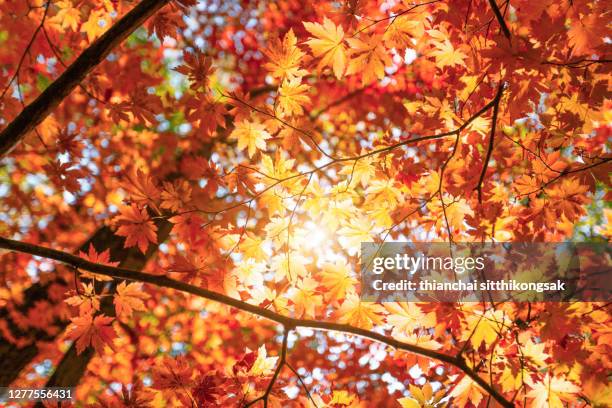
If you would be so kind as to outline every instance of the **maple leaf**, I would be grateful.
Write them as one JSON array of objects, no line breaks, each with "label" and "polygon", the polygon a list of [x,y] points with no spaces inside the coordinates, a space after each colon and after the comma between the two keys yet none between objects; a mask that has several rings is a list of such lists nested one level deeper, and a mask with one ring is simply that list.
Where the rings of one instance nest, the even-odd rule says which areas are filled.
[{"label": "maple leaf", "polygon": [[401,15],[390,22],[383,36],[386,45],[391,48],[403,49],[408,47],[413,46],[411,39],[415,38],[416,39],[423,37],[425,30],[424,22],[409,15]]},{"label": "maple leaf", "polygon": [[310,86],[306,84],[300,84],[301,79],[297,78],[296,79],[284,81],[279,89],[278,100],[278,106],[281,116],[289,116],[300,115],[304,113],[304,106],[309,104],[311,102],[310,97],[305,93],[309,90]]},{"label": "maple leaf", "polygon": [[347,61],[346,49],[344,43],[344,31],[342,26],[336,26],[329,18],[324,18],[323,24],[307,22],[304,22],[304,26],[313,36],[305,43],[309,45],[315,57],[321,58],[318,65],[319,69],[326,67],[332,67],[335,76],[339,79],[345,72]]},{"label": "maple leaf", "polygon": [[247,259],[253,259],[257,261],[263,261],[268,257],[262,247],[263,243],[263,240],[251,233],[247,233],[244,237],[242,241],[239,245],[240,249]]},{"label": "maple leaf", "polygon": [[262,150],[266,149],[266,140],[272,137],[266,130],[264,125],[260,123],[245,120],[237,124],[235,128],[228,138],[238,140],[238,149],[243,150],[247,147],[249,156],[250,158],[255,154],[257,149]]},{"label": "maple leaf", "polygon": [[133,119],[141,123],[148,124],[153,124],[157,122],[156,116],[163,108],[160,98],[156,95],[143,88],[135,90],[127,99],[119,103],[114,103],[110,104],[110,115],[112,120],[116,122],[124,121],[128,122],[132,119],[129,114],[133,115]]},{"label": "maple leaf", "polygon": [[79,308],[79,315],[85,315],[89,313],[94,313],[100,309],[100,296],[96,295],[95,292],[93,283],[81,283],[83,287],[83,292],[65,299],[65,302],[72,306]]},{"label": "maple leaf", "polygon": [[[110,248],[98,253],[92,243],[90,243],[87,254],[82,251],[79,251],[79,256],[93,263],[103,264],[111,266],[115,266],[119,265],[119,262],[110,262]],[[101,281],[110,281],[114,278],[105,275],[101,275],[85,271],[81,271],[81,276],[87,278],[95,279]]]},{"label": "maple leaf", "polygon": [[51,17],[49,21],[52,23],[57,23],[61,27],[65,29],[70,28],[71,30],[76,32],[80,21],[80,13],[79,9],[75,8],[71,0],[63,0],[58,2],[54,4],[59,8],[59,9],[55,16]]},{"label": "maple leaf", "polygon": [[196,92],[202,88],[208,88],[209,84],[209,79],[212,75],[214,71],[212,68],[212,59],[198,52],[199,53],[184,53],[184,64],[174,68],[174,70],[188,77],[188,78],[191,83],[190,87]]},{"label": "maple leaf", "polygon": [[594,49],[597,45],[601,44],[602,40],[605,34],[597,31],[597,15],[592,15],[587,17],[582,21],[576,18],[571,24],[568,33],[569,43],[572,47],[572,55],[583,55],[592,53]]},{"label": "maple leaf", "polygon": [[435,42],[434,44],[437,49],[431,52],[430,51],[430,55],[435,57],[437,65],[438,65],[442,68],[447,67],[452,67],[456,65],[465,66],[465,62],[464,61],[468,56],[460,50],[455,48],[450,41],[447,39],[442,42]]},{"label": "maple leaf", "polygon": [[358,248],[362,242],[370,242],[372,239],[372,234],[373,222],[367,217],[362,216],[360,217],[353,218],[340,229],[337,231],[341,236],[341,244],[346,248]]},{"label": "maple leaf", "polygon": [[154,208],[157,208],[157,202],[160,196],[160,192],[151,175],[147,174],[140,169],[132,169],[131,174],[126,177],[127,181],[121,183],[121,187],[128,192],[129,196],[131,202],[138,204],[142,206],[149,204]]},{"label": "maple leaf", "polygon": [[164,188],[161,193],[161,207],[177,213],[182,208],[183,204],[191,200],[191,187],[187,181],[183,180],[172,183],[164,182],[163,184]]},{"label": "maple leaf", "polygon": [[356,395],[351,395],[348,391],[342,390],[334,390],[333,392],[328,406],[337,406],[335,405],[344,406],[352,406],[356,401]]},{"label": "maple leaf", "polygon": [[[288,257],[286,254],[276,256],[272,259],[271,266],[275,273],[275,279],[277,282],[286,279],[293,283],[297,282],[298,278],[307,277],[308,273],[305,266],[308,262],[304,256],[296,252],[291,252]],[[301,281],[302,288],[308,288],[307,290],[313,289],[317,286],[311,288],[311,284],[316,283],[311,278],[306,281]]]},{"label": "maple leaf", "polygon": [[520,175],[516,180],[514,184],[514,189],[521,195],[533,195],[540,191],[540,184],[535,177],[532,177],[528,175]]},{"label": "maple leaf", "polygon": [[109,13],[102,9],[93,9],[90,13],[87,21],[81,25],[81,32],[85,32],[87,34],[87,38],[90,43],[92,42],[106,31],[111,25],[111,19]]},{"label": "maple leaf", "polygon": [[188,212],[190,213],[180,214],[170,218],[169,221],[174,224],[172,232],[178,235],[178,237],[186,242],[190,242],[191,244],[202,243],[206,238],[206,234],[204,234],[202,227],[205,223],[201,216],[194,212]]},{"label": "maple leaf", "polygon": [[464,407],[471,403],[474,407],[478,407],[483,398],[483,391],[471,378],[465,375],[455,386],[449,394],[454,404],[459,407]]},{"label": "maple leaf", "polygon": [[571,402],[576,400],[575,394],[580,392],[580,388],[571,382],[555,376],[553,378],[548,372],[542,380],[535,383],[528,378],[528,382],[533,389],[528,392],[526,397],[533,399],[531,406],[535,408],[562,408],[566,406],[563,401]]},{"label": "maple leaf", "polygon": [[498,337],[498,333],[503,325],[507,324],[508,319],[503,310],[489,310],[484,313],[476,311],[466,317],[466,321],[468,329],[464,333],[462,340],[467,340],[468,338],[474,348],[478,348],[483,341],[487,345],[492,344]]},{"label": "maple leaf", "polygon": [[297,46],[297,38],[291,28],[285,35],[282,41],[278,38],[274,38],[270,41],[270,45],[263,52],[271,61],[263,65],[269,71],[274,78],[291,80],[305,76],[308,72],[300,67],[300,61],[305,54]]},{"label": "maple leaf", "polygon": [[411,384],[409,386],[410,393],[413,398],[409,397],[397,399],[402,408],[411,408],[438,407],[443,408],[446,404],[440,402],[445,396],[444,390],[440,390],[434,394],[430,383],[425,383],[421,389]]},{"label": "maple leaf", "polygon": [[[467,215],[473,216],[474,212],[473,210],[464,198],[456,199],[445,194],[443,196],[445,204],[445,210],[449,225],[453,230],[453,232],[460,231],[464,226],[464,220]],[[439,201],[437,202],[432,201],[427,204],[427,208],[431,210],[433,213],[442,214],[443,212],[442,204]],[[443,216],[437,219],[437,225],[445,227],[445,221]],[[437,189],[438,185],[430,184],[431,189]],[[433,182],[437,177],[432,177]]]},{"label": "maple leaf", "polygon": [[[224,378],[216,372],[207,373],[207,374],[200,378],[197,384],[193,390],[193,396],[197,403],[197,407],[220,406],[220,399],[224,392],[223,387]],[[188,401],[188,405],[192,403],[192,401]]]},{"label": "maple leaf", "polygon": [[146,309],[143,301],[150,297],[148,294],[142,291],[142,284],[134,282],[128,284],[124,281],[117,286],[113,301],[115,307],[116,313],[119,318],[130,318],[134,310],[135,311],[145,311]]},{"label": "maple leaf", "polygon": [[316,309],[322,305],[323,300],[322,296],[317,293],[316,288],[318,287],[318,283],[313,279],[309,277],[307,277],[300,279],[293,279],[295,283],[295,287],[290,290],[290,297],[294,305],[296,317],[313,318],[316,313]]},{"label": "maple leaf", "polygon": [[380,205],[384,204],[387,206],[395,206],[401,198],[401,192],[397,186],[395,179],[378,179],[370,182],[366,190],[366,194],[368,194],[368,203],[372,203],[374,205]]},{"label": "maple leaf", "polygon": [[197,122],[197,128],[203,136],[210,137],[219,128],[225,128],[226,126],[225,118],[228,113],[225,105],[209,95],[205,94],[199,94],[195,97],[190,97],[186,103],[187,109],[186,117],[189,121]]},{"label": "maple leaf", "polygon": [[382,79],[385,75],[385,66],[392,66],[392,61],[387,50],[382,46],[381,36],[370,36],[363,39],[353,38],[346,39],[351,49],[351,59],[347,70],[347,74],[362,73],[362,81],[364,85],[374,81],[377,79]]},{"label": "maple leaf", "polygon": [[575,220],[586,213],[584,206],[589,200],[585,195],[588,190],[588,186],[581,184],[577,178],[564,178],[558,183],[546,188],[545,191],[549,196],[553,209],[557,211],[559,215],[563,214],[571,221]]},{"label": "maple leaf", "polygon": [[386,319],[389,324],[393,326],[393,337],[399,337],[409,335],[416,329],[423,328],[432,328],[436,322],[435,314],[432,312],[425,314],[416,303],[408,302],[394,303],[386,303],[383,305],[389,313]]},{"label": "maple leaf", "polygon": [[112,340],[116,337],[116,333],[114,329],[111,325],[114,319],[111,317],[100,314],[95,317],[90,313],[83,316],[79,316],[71,319],[71,323],[68,328],[66,335],[68,339],[76,340],[76,346],[77,354],[79,354],[89,346],[93,346],[98,353],[101,353],[105,344],[109,345],[112,349]]},{"label": "maple leaf", "polygon": [[484,135],[488,134],[491,124],[491,119],[479,116],[473,120],[469,125],[467,129],[469,129],[469,131],[474,131],[482,135]]},{"label": "maple leaf", "polygon": [[384,320],[383,315],[384,309],[379,305],[369,302],[362,302],[356,294],[350,294],[345,300],[340,308],[335,314],[338,322],[369,330],[376,324],[377,325],[382,324]]},{"label": "maple leaf", "polygon": [[83,170],[75,166],[71,162],[62,163],[58,162],[52,162],[44,166],[43,168],[56,185],[62,187],[67,191],[74,193],[79,191],[82,188],[78,180],[84,176]]},{"label": "maple leaf", "polygon": [[372,178],[374,177],[376,169],[373,163],[373,159],[370,157],[366,157],[353,163],[350,163],[343,166],[339,173],[340,174],[349,176],[350,181],[350,185],[353,186],[360,183],[362,187],[365,187]]},{"label": "maple leaf", "polygon": [[251,368],[248,373],[255,376],[268,376],[272,374],[274,370],[279,357],[268,357],[265,345],[261,345],[258,349],[256,358]]},{"label": "maple leaf", "polygon": [[347,292],[351,292],[358,281],[352,276],[350,268],[345,263],[338,261],[334,263],[324,263],[320,275],[321,284],[327,289],[324,293],[324,298],[327,300],[342,300],[345,296]]},{"label": "maple leaf", "polygon": [[171,390],[184,388],[185,384],[189,384],[193,373],[193,370],[184,356],[180,356],[175,359],[169,358],[165,358],[162,363],[155,367],[152,372],[153,388],[161,390],[171,389]]},{"label": "maple leaf", "polygon": [[137,245],[141,252],[145,253],[150,243],[156,244],[157,240],[156,232],[157,227],[150,219],[145,209],[140,208],[134,204],[130,206],[125,206],[120,209],[120,214],[115,221],[119,223],[119,227],[116,232],[117,235],[126,237],[124,247],[127,248]]},{"label": "maple leaf", "polygon": [[176,27],[179,25],[180,21],[177,13],[173,12],[173,11],[162,8],[146,23],[149,34],[155,34],[162,43],[166,37],[174,38],[177,33]]}]

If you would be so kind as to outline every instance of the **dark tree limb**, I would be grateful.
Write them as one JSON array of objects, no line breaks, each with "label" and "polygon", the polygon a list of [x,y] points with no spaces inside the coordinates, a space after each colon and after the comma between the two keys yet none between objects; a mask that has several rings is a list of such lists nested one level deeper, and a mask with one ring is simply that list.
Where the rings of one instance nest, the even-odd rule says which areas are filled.
[{"label": "dark tree limb", "polygon": [[170,1],[168,0],[142,0],[138,5],[116,22],[113,26],[81,53],[75,61],[29,105],[25,107],[22,111],[0,134],[0,157],[6,156],[25,136],[30,131],[43,121],[82,80],[94,68],[119,44],[126,38],[149,17]]},{"label": "dark tree limb", "polygon": [[478,194],[478,199],[479,203],[482,203],[482,186],[494,146],[495,135],[496,129],[496,125],[500,101],[503,93],[504,87],[504,82],[500,81],[497,92],[493,101],[493,108],[491,128],[488,147],[485,159],[484,158],[483,166],[478,182],[475,188]]},{"label": "dark tree limb", "polygon": [[501,29],[503,32],[505,37],[510,41],[511,37],[511,34],[509,29],[499,8],[495,0],[489,0],[489,2],[490,6],[494,13],[497,20],[500,25]]},{"label": "dark tree limb", "polygon": [[280,356],[279,361],[272,377],[265,392],[259,397],[246,404],[243,408],[247,408],[254,405],[258,402],[263,401],[264,408],[268,407],[269,396],[283,367],[286,365],[287,349],[288,336],[289,332],[289,328],[285,326],[284,329],[283,337]]},{"label": "dark tree limb", "polygon": [[403,342],[376,332],[348,325],[325,321],[293,318],[231,297],[164,276],[147,274],[134,270],[93,263],[83,258],[64,252],[45,247],[0,237],[0,248],[16,251],[55,260],[87,271],[120,279],[147,283],[184,292],[229,306],[276,322],[283,325],[287,330],[299,327],[330,331],[334,331],[358,336],[387,345],[396,349],[417,354],[441,361],[459,369],[475,382],[503,407],[510,408],[515,406],[475,371],[467,365],[463,358],[450,355],[413,344]]}]

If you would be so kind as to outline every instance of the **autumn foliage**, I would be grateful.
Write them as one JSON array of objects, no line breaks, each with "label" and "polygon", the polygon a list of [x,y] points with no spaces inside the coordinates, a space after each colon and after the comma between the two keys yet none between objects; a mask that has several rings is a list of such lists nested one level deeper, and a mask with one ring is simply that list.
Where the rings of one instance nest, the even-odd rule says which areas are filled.
[{"label": "autumn foliage", "polygon": [[360,300],[359,253],[360,242],[412,241],[477,242],[608,242],[611,236],[610,175],[612,104],[610,97],[610,14],[608,2],[558,0],[359,1],[33,0],[0,2],[0,264],[0,387],[76,386],[76,406],[121,407],[513,407],[608,407],[612,402],[612,336],[609,302],[537,303],[373,303]]}]

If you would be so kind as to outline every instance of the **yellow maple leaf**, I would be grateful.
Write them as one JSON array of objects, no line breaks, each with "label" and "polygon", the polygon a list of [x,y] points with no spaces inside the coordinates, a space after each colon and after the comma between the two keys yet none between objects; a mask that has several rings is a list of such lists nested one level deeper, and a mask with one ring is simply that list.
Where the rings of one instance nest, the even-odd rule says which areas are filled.
[{"label": "yellow maple leaf", "polygon": [[297,46],[297,40],[292,28],[285,35],[282,41],[277,38],[270,41],[270,46],[263,52],[271,61],[263,65],[269,71],[274,78],[282,79],[286,78],[290,80],[295,78],[299,78],[307,74],[306,70],[300,69],[300,61],[305,54]]},{"label": "yellow maple leaf", "polygon": [[286,279],[290,282],[295,283],[297,279],[306,276],[308,272],[305,266],[309,261],[302,255],[296,252],[290,252],[288,257],[287,254],[281,254],[272,258],[271,267],[275,274],[275,280],[278,282]]},{"label": "yellow maple leaf", "polygon": [[483,398],[483,393],[479,386],[469,377],[466,374],[453,389],[448,395],[453,398],[453,406],[464,407],[470,402],[473,406],[478,407]]},{"label": "yellow maple leaf", "polygon": [[490,128],[491,123],[491,119],[489,118],[484,118],[480,116],[479,116],[473,120],[469,125],[467,129],[470,131],[472,131],[482,134],[480,135],[484,135],[488,133]]},{"label": "yellow maple leaf", "polygon": [[489,310],[484,313],[477,311],[475,311],[466,317],[467,327],[463,334],[462,340],[469,340],[474,348],[478,348],[483,341],[487,345],[491,344],[498,338],[498,333],[502,327],[508,323],[508,319],[502,310]]},{"label": "yellow maple leaf", "polygon": [[249,372],[250,375],[261,376],[267,376],[272,374],[275,368],[277,361],[279,357],[268,357],[265,345],[259,347],[256,360],[255,361]]},{"label": "yellow maple leaf", "polygon": [[150,297],[148,294],[142,291],[142,284],[134,282],[128,284],[124,281],[117,286],[116,293],[113,300],[117,316],[125,318],[131,317],[133,311],[145,311],[146,309],[144,301]]},{"label": "yellow maple leaf", "polygon": [[85,32],[87,36],[89,42],[92,42],[106,31],[111,25],[111,19],[110,14],[103,10],[95,10],[90,13],[87,21],[81,25],[81,32]]},{"label": "yellow maple leaf", "polygon": [[238,140],[238,149],[243,150],[247,147],[249,156],[250,158],[255,154],[257,149],[262,150],[266,149],[266,140],[272,137],[265,128],[263,124],[255,122],[251,122],[247,120],[243,120],[237,124],[235,128],[229,136],[230,139]]},{"label": "yellow maple leaf", "polygon": [[300,83],[301,79],[297,78],[292,80],[284,81],[279,89],[278,100],[278,105],[280,116],[289,116],[300,115],[304,113],[304,106],[311,103],[310,97],[306,94],[310,87],[309,85]]},{"label": "yellow maple leaf", "polygon": [[78,25],[80,21],[80,12],[78,8],[73,7],[72,1],[68,0],[59,1],[55,4],[59,9],[57,14],[50,19],[50,23],[58,24],[61,28],[65,29],[69,28],[73,31],[77,31]]},{"label": "yellow maple leaf", "polygon": [[451,200],[450,203],[447,203],[446,212],[447,217],[450,225],[456,230],[461,229],[464,220],[466,215],[471,215],[475,214],[465,199],[462,199],[456,200]]},{"label": "yellow maple leaf", "polygon": [[351,54],[352,58],[349,63],[347,74],[362,73],[362,83],[367,84],[378,79],[382,79],[385,74],[384,67],[392,65],[392,61],[387,51],[383,46],[380,36],[371,36],[369,37],[364,37],[364,40],[356,38],[350,38],[346,40],[351,48]]},{"label": "yellow maple leaf", "polygon": [[460,50],[453,47],[451,43],[447,38],[442,42],[434,42],[436,49],[429,54],[435,57],[437,64],[442,68],[447,67],[447,66],[451,67],[456,65],[465,66],[464,58],[465,60],[468,56]]},{"label": "yellow maple leaf", "polygon": [[533,389],[526,396],[533,399],[532,403],[530,406],[534,408],[562,408],[566,406],[562,401],[574,401],[576,397],[573,395],[580,392],[580,388],[571,382],[557,377],[551,377],[548,372],[541,381],[533,383],[533,382],[528,376],[526,380]]},{"label": "yellow maple leaf", "polygon": [[339,173],[340,174],[348,176],[350,181],[350,186],[354,186],[360,183],[364,188],[370,180],[375,174],[376,170],[371,157],[366,157],[355,162],[349,162],[343,166]]},{"label": "yellow maple leaf", "polygon": [[283,190],[280,188],[273,188],[262,193],[258,198],[258,202],[261,206],[267,210],[270,216],[275,215],[284,215],[286,207],[282,195],[278,194]]},{"label": "yellow maple leaf", "polygon": [[400,404],[402,408],[421,408],[422,406],[418,401],[412,398],[408,397],[404,397],[397,400],[399,404]]},{"label": "yellow maple leaf", "polygon": [[341,307],[337,312],[336,316],[339,322],[366,329],[372,329],[374,324],[378,325],[383,323],[383,307],[377,304],[370,302],[362,302],[356,294],[351,294],[346,298]]},{"label": "yellow maple leaf", "polygon": [[383,36],[383,38],[387,46],[391,48],[403,49],[412,46],[411,38],[419,39],[424,35],[425,27],[424,23],[428,20],[420,20],[414,19],[414,16],[408,15],[401,15],[392,21],[388,26]]},{"label": "yellow maple leaf", "polygon": [[380,179],[372,181],[366,189],[366,195],[368,204],[372,203],[375,205],[385,204],[391,206],[391,207],[396,206],[402,195],[400,190],[397,185],[398,183],[392,178],[387,179]]},{"label": "yellow maple leaf", "polygon": [[263,240],[256,236],[251,233],[246,233],[242,241],[239,245],[240,249],[247,260],[248,259],[252,259],[256,261],[261,261],[266,260],[267,256],[263,249]]},{"label": "yellow maple leaf", "polygon": [[261,170],[269,177],[264,177],[262,181],[265,182],[270,182],[270,177],[277,179],[283,179],[295,174],[292,170],[295,163],[295,159],[285,159],[285,156],[277,153],[274,163],[269,155],[262,155]]},{"label": "yellow maple leaf", "polygon": [[352,276],[349,266],[345,263],[337,260],[335,263],[324,263],[322,267],[321,278],[321,283],[327,290],[324,294],[325,299],[328,300],[332,299],[336,300],[344,298],[347,292],[350,292],[358,281]]},{"label": "yellow maple leaf", "polygon": [[360,247],[361,242],[370,242],[372,239],[372,234],[373,222],[367,217],[363,216],[359,217],[354,217],[341,228],[337,231],[340,236],[341,245],[346,249],[352,249],[354,250]]},{"label": "yellow maple leaf", "polygon": [[323,24],[307,22],[303,23],[305,27],[313,36],[306,42],[316,58],[321,58],[317,68],[331,67],[337,79],[341,78],[346,68],[347,61],[346,48],[344,44],[344,31],[342,26],[336,26],[329,18],[324,18]]},{"label": "yellow maple leaf", "polygon": [[355,401],[355,396],[350,394],[348,391],[342,390],[333,390],[332,397],[329,403],[330,406],[333,406],[334,404],[346,406],[350,405]]},{"label": "yellow maple leaf", "polygon": [[393,326],[392,336],[396,337],[411,334],[416,328],[432,328],[436,323],[435,313],[424,313],[416,303],[408,302],[393,302],[384,304],[385,309],[390,313],[387,317],[387,322]]},{"label": "yellow maple leaf", "polygon": [[440,390],[434,394],[433,389],[430,383],[425,383],[421,389],[411,384],[409,386],[410,393],[413,398],[409,397],[398,399],[398,401],[403,408],[419,408],[440,407],[444,407],[446,403],[440,403],[440,400],[446,396],[444,390]]},{"label": "yellow maple leaf", "polygon": [[297,281],[295,287],[290,290],[289,294],[291,299],[294,304],[296,317],[314,318],[317,307],[322,306],[323,302],[322,296],[317,293],[316,289],[319,283],[310,277],[306,277]]},{"label": "yellow maple leaf", "polygon": [[273,217],[270,221],[265,227],[266,235],[266,239],[272,240],[276,247],[280,247],[286,243],[288,234],[287,230],[289,226],[290,219],[287,217]]}]

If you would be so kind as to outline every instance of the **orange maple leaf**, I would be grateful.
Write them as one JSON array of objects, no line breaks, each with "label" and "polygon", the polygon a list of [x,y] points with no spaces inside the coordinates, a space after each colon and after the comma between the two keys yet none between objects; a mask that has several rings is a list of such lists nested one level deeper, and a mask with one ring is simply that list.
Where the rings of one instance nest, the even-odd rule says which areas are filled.
[{"label": "orange maple leaf", "polygon": [[332,67],[335,77],[340,79],[344,73],[346,67],[347,61],[346,49],[344,43],[344,31],[342,26],[336,26],[331,20],[324,18],[323,24],[305,22],[304,26],[313,36],[306,43],[311,49],[315,57],[322,57],[318,65],[319,69],[323,68],[327,66]]},{"label": "orange maple leaf", "polygon": [[119,318],[128,318],[132,316],[133,311],[142,311],[147,310],[143,301],[149,298],[150,295],[142,291],[142,284],[134,282],[127,285],[125,281],[120,283],[117,287],[113,302],[115,306],[116,313]]},{"label": "orange maple leaf", "polygon": [[150,220],[146,210],[140,208],[134,204],[130,206],[126,206],[120,209],[121,215],[116,218],[120,225],[115,234],[126,237],[124,247],[127,248],[137,245],[141,252],[145,253],[150,243],[157,243],[157,238],[156,233],[157,229],[156,225]]},{"label": "orange maple leaf", "polygon": [[116,337],[116,333],[111,324],[114,319],[108,316],[102,315],[94,316],[90,313],[83,316],[79,316],[71,319],[72,322],[67,330],[67,338],[76,340],[76,346],[77,354],[80,354],[86,347],[93,346],[98,353],[101,353],[105,344],[108,344],[112,349],[112,340]]}]

